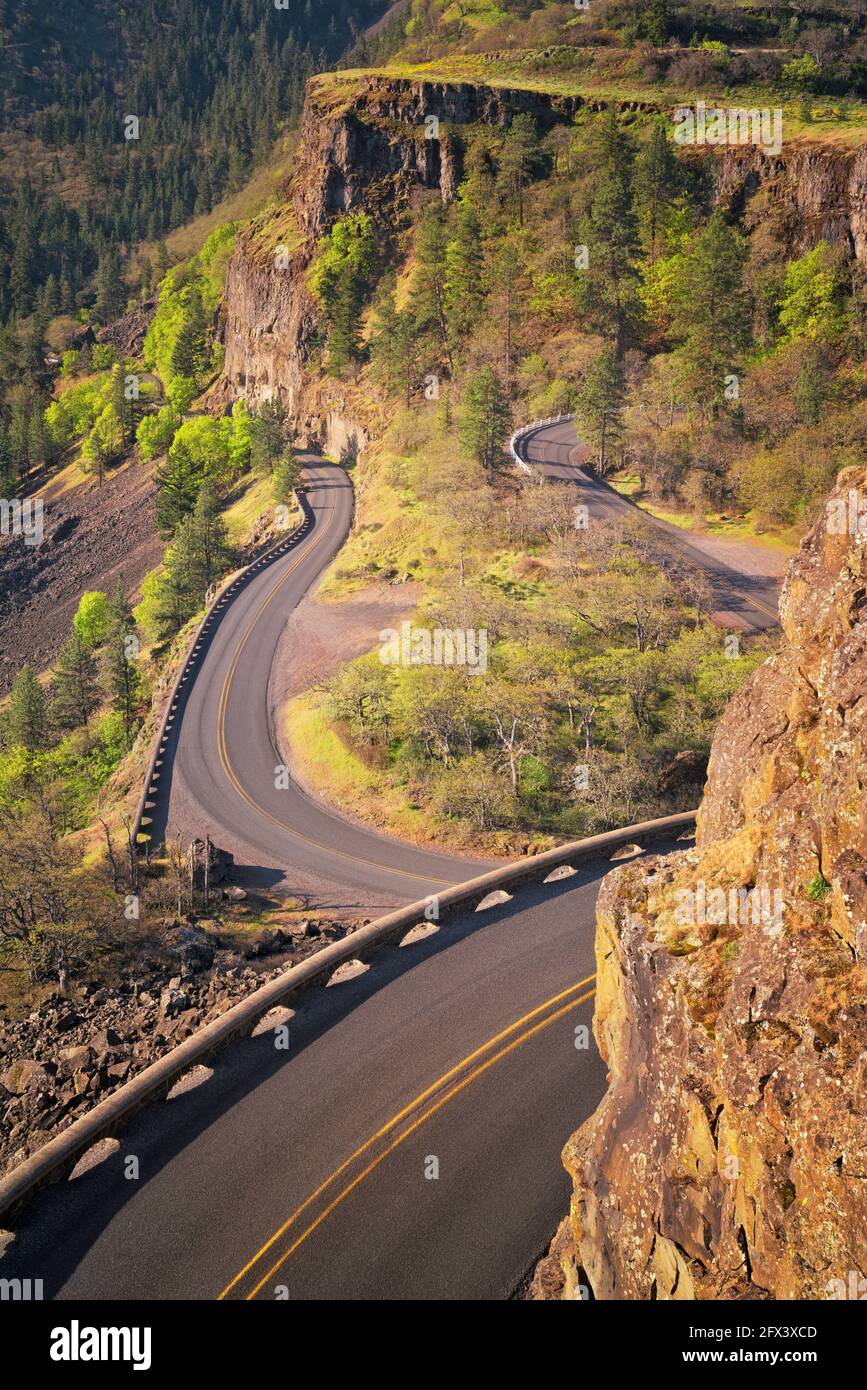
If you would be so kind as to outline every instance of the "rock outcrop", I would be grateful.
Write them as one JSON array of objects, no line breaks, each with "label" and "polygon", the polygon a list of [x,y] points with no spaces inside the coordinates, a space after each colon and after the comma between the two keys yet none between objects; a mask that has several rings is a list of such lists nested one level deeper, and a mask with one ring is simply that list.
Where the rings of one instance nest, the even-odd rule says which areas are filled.
[{"label": "rock outcrop", "polygon": [[731,701],[715,736],[695,849],[626,865],[605,879],[597,908],[595,1037],[610,1070],[610,1087],[599,1109],[568,1142],[563,1159],[575,1185],[570,1218],[537,1275],[531,1297],[575,1297],[584,1278],[599,1299],[830,1298],[867,1288],[867,638],[867,536],[847,529],[867,495],[867,469],[842,473],[827,510],[792,560],[781,599],[782,647]]},{"label": "rock outcrop", "polygon": [[147,301],[98,331],[96,335],[97,342],[113,346],[121,359],[137,355],[141,350],[148,329],[156,313],[156,298]]},{"label": "rock outcrop", "polygon": [[[257,219],[240,236],[229,269],[220,326],[225,348],[224,377],[212,401],[217,409],[240,397],[254,402],[281,395],[303,436],[334,453],[358,451],[376,424],[341,383],[324,381],[315,360],[322,325],[305,276],[317,241],[339,216],[363,208],[374,217],[384,245],[396,235],[421,190],[437,191],[445,204],[451,201],[461,178],[464,144],[469,128],[480,124],[506,127],[520,113],[530,114],[543,132],[591,104],[578,96],[557,96],[528,90],[394,78],[383,74],[331,73],[313,79],[309,85],[295,168],[276,208]],[[823,238],[843,247],[849,257],[867,258],[867,152],[785,145],[778,157],[753,147],[720,147],[683,151],[686,158],[712,161],[717,200],[756,223],[768,220],[785,244],[801,251]],[[633,111],[643,103],[624,102]]]},{"label": "rock outcrop", "polygon": [[154,956],[137,961],[113,988],[98,984],[82,985],[73,996],[51,993],[23,1020],[0,1019],[0,1173],[17,1165],[132,1077],[269,980],[355,928],[353,923],[301,918],[246,933],[239,942],[237,927],[224,934],[218,919],[197,923],[183,919],[166,924],[160,942],[154,941]]}]

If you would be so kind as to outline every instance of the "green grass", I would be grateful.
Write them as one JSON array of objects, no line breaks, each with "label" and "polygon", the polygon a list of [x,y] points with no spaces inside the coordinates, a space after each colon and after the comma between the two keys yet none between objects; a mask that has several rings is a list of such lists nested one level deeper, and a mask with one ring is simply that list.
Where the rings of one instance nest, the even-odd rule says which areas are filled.
[{"label": "green grass", "polygon": [[522,50],[493,54],[456,54],[423,63],[393,61],[383,68],[351,69],[319,75],[311,84],[314,103],[325,114],[335,115],[362,93],[368,81],[395,79],[451,83],[465,82],[495,88],[509,88],[605,102],[638,103],[648,112],[666,112],[681,104],[691,104],[700,97],[709,105],[749,107],[781,106],[784,113],[784,141],[833,143],[845,147],[861,145],[867,133],[867,101],[849,101],[847,120],[840,119],[840,101],[833,98],[816,98],[812,123],[802,120],[800,98],[769,84],[696,91],[679,84],[651,82],[629,70],[635,59],[627,50],[564,47],[539,51]]},{"label": "green grass", "polygon": [[626,473],[608,479],[612,486],[622,495],[632,498],[643,511],[656,518],[683,529],[711,537],[751,543],[787,554],[795,552],[799,538],[791,533],[791,528],[780,530],[768,529],[754,511],[735,516],[724,513],[707,512],[701,522],[689,511],[665,509],[640,496],[640,482],[636,474]]},{"label": "green grass", "polygon": [[248,533],[254,521],[267,509],[273,506],[273,498],[270,478],[259,478],[248,475],[235,490],[232,498],[222,514],[228,530],[229,540],[232,545],[239,545]]},{"label": "green grass", "polygon": [[425,842],[434,837],[430,813],[413,807],[404,791],[390,782],[386,774],[370,766],[345,742],[327,716],[324,696],[315,692],[309,692],[291,701],[287,709],[285,726],[295,766],[303,783],[317,788],[317,793],[330,803],[409,840]]}]

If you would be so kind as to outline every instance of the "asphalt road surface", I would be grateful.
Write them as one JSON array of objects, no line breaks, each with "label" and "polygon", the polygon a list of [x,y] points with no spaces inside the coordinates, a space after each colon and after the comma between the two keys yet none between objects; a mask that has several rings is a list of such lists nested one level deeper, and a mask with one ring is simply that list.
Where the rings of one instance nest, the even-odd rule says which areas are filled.
[{"label": "asphalt road surface", "polygon": [[778,603],[781,580],[752,575],[739,571],[700,549],[686,538],[682,529],[661,519],[652,517],[595,475],[586,465],[590,449],[577,438],[574,422],[567,421],[541,428],[524,437],[518,448],[525,461],[538,466],[551,479],[575,484],[580,490],[581,502],[589,507],[590,520],[620,521],[641,517],[656,529],[668,547],[690,565],[706,573],[711,584],[717,610],[728,615],[744,628],[760,630],[778,627]]},{"label": "asphalt road surface", "polygon": [[167,757],[162,789],[149,811],[154,839],[178,832],[185,841],[208,830],[215,845],[233,851],[241,880],[263,888],[301,889],[311,906],[389,906],[414,901],[484,871],[479,862],[418,848],[350,821],[306,794],[294,781],[276,776],[280,764],[269,685],[276,651],[290,611],[317,581],[346,539],[352,521],[353,489],[346,472],[335,465],[316,460],[305,467],[304,478],[313,527],[287,553],[260,569],[223,608],[191,689]]},{"label": "asphalt road surface", "polygon": [[[559,1159],[564,1140],[599,1104],[606,1074],[593,1042],[575,1032],[592,1018],[594,908],[599,879],[611,866],[601,860],[552,885],[521,885],[510,902],[483,912],[457,915],[421,943],[381,950],[366,973],[338,986],[314,986],[297,1000],[285,1050],[277,1049],[274,1031],[237,1043],[216,1058],[211,1080],[175,1099],[148,1107],[125,1128],[118,1150],[96,1168],[39,1194],[21,1218],[16,1240],[0,1265],[0,1277],[43,1278],[46,1299],[503,1299],[513,1292],[568,1208],[569,1184]],[[138,1159],[138,1178],[125,1177],[131,1155]]]}]

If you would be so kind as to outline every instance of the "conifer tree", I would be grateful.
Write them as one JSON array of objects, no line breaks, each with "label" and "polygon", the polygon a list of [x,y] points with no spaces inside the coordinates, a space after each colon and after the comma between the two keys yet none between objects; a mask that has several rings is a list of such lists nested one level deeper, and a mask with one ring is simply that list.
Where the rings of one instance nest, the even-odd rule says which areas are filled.
[{"label": "conifer tree", "polygon": [[20,746],[32,753],[44,748],[47,738],[48,720],[45,696],[30,663],[25,663],[18,675],[13,687],[5,721],[7,738],[11,744]]},{"label": "conifer tree", "polygon": [[90,717],[99,706],[100,698],[97,663],[92,648],[85,642],[76,630],[72,634],[60,650],[52,677],[50,710],[52,721],[61,729],[72,729],[83,726],[87,728]]}]

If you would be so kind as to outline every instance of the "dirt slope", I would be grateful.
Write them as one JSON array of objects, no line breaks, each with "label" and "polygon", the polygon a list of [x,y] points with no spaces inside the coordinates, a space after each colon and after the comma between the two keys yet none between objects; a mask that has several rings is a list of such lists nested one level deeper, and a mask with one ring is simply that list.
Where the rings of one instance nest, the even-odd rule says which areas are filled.
[{"label": "dirt slope", "polygon": [[21,536],[0,536],[0,695],[8,692],[20,667],[28,660],[40,672],[51,664],[68,633],[81,594],[90,588],[111,592],[120,576],[128,592],[137,589],[146,572],[158,563],[163,549],[154,529],[154,487],[150,468],[130,463],[107,477],[100,488],[95,479],[63,493],[49,487],[44,490],[44,538],[40,545],[27,545]]}]

